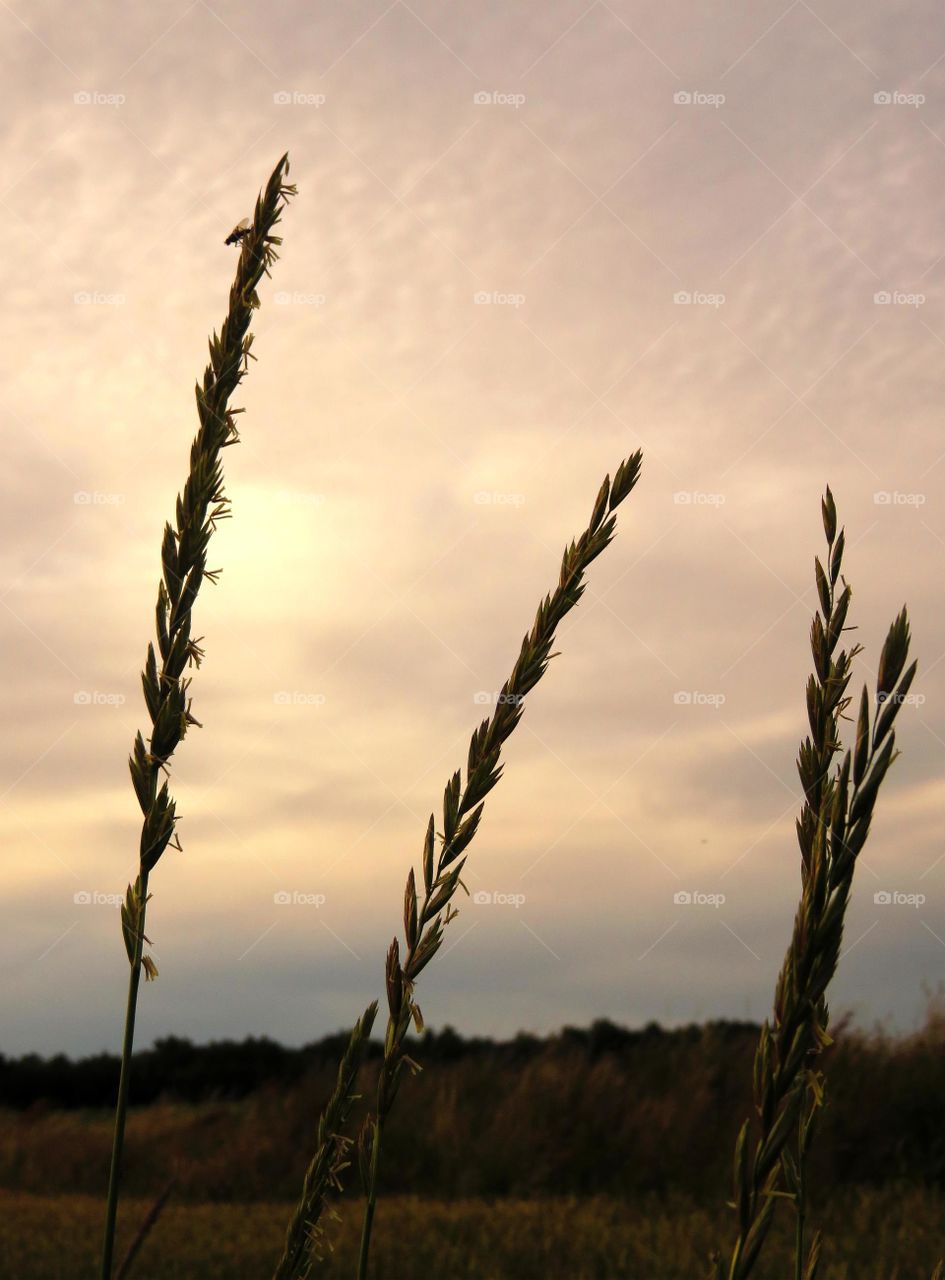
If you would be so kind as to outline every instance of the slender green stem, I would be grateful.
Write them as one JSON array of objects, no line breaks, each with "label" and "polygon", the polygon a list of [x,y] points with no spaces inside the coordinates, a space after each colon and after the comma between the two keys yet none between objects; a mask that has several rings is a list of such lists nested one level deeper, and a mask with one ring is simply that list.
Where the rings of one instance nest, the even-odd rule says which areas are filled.
[{"label": "slender green stem", "polygon": [[321,1258],[320,1247],[323,1235],[321,1220],[331,1192],[341,1192],[342,1175],[348,1164],[347,1153],[353,1142],[345,1133],[355,1096],[354,1091],[365,1045],[369,1038],[377,1010],[377,1002],[372,1002],[353,1028],[346,1051],[339,1066],[335,1089],[319,1117],[317,1149],[306,1172],[300,1200],[288,1224],[284,1251],[272,1280],[301,1280],[309,1274],[312,1264]]},{"label": "slender green stem", "polygon": [[371,1237],[377,1197],[378,1170],[383,1126],[383,1120],[380,1116],[374,1125],[371,1157],[370,1180],[363,1220],[359,1254],[357,1280],[367,1280],[367,1276]]},{"label": "slender green stem", "polygon": [[125,1254],[115,1274],[115,1280],[126,1280],[141,1249],[163,1210],[176,1184],[176,1177],[172,1177],[161,1192],[142,1221]]},{"label": "slender green stem", "polygon": [[133,963],[130,968],[128,994],[122,1046],[121,1066],[116,1110],[108,1190],[101,1270],[101,1280],[111,1280],[120,1180],[120,1168],[124,1137],[131,1063],[144,936],[148,872],[141,871],[142,902],[139,927],[137,931]]},{"label": "slender green stem", "polygon": [[804,1256],[804,1240],[805,1218],[804,1188],[802,1180],[796,1203],[795,1257],[794,1276],[796,1280],[803,1280]]}]

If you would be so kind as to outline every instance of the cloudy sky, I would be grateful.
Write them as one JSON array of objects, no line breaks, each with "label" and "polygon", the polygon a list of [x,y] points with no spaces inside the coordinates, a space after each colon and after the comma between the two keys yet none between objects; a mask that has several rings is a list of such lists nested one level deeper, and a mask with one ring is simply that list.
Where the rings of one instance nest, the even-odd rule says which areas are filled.
[{"label": "cloudy sky", "polygon": [[900,748],[857,879],[833,1008],[903,1029],[916,1025],[945,969],[945,634],[941,590],[945,528],[945,35],[933,4],[659,4],[655,0],[463,5],[414,0],[255,4],[174,0],[136,8],[12,0],[0,7],[6,334],[2,349],[0,623],[6,715],[0,758],[0,1049],[79,1053],[117,1046],[128,974],[114,901],[134,874],[140,820],[125,761],[136,729],[147,727],[138,675],[152,631],[160,533],[185,474],[208,332],[222,321],[236,254],[222,243],[285,150],[300,192],[284,218],[285,250],[262,294],[240,447],[224,454],[233,513],[210,549],[221,584],[203,589],[194,618],[207,652],[191,688],[198,720],[173,765],[184,853],[168,852],[153,875],[149,928],[161,977],[141,993],[139,1043],[173,1032],[200,1039],[265,1033],[296,1044],[347,1024],[382,987],[383,953],[399,922],[404,876],[471,732],[508,673],[540,597],[555,584],[562,545],[583,529],[602,476],[641,446],[645,471],[513,739],[468,865],[469,898],[417,992],[430,1024],[499,1035],[607,1017],[626,1023],[766,1015],[798,895],[796,746],[802,733],[820,496],[829,481],[847,530],[861,681],[872,681],[888,621],[908,601],[920,672],[900,719]]}]

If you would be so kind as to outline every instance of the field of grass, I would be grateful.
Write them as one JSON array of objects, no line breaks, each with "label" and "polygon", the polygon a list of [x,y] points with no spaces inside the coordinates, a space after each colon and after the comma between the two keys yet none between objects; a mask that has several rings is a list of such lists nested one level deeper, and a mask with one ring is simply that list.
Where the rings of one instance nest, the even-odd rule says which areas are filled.
[{"label": "field of grass", "polygon": [[[718,1239],[730,1239],[732,1213],[722,1208],[713,1215],[687,1201],[642,1200],[635,1203],[606,1197],[444,1201],[392,1196],[380,1201],[371,1273],[375,1280],[650,1280],[702,1280],[707,1252]],[[826,1221],[828,1243],[819,1280],[928,1280],[945,1236],[945,1195],[891,1188],[836,1197]],[[272,1274],[291,1205],[278,1203],[173,1205],[169,1204],[133,1268],[133,1280],[180,1280],[180,1276],[199,1276],[204,1280],[264,1280]],[[78,1280],[95,1275],[103,1220],[103,1200],[82,1196],[46,1197],[0,1191],[0,1270],[8,1280]],[[352,1200],[329,1234],[335,1249],[313,1274],[336,1280],[354,1275],[360,1204]],[[790,1272],[789,1214],[775,1228],[756,1274],[760,1280],[783,1280]],[[124,1200],[119,1231],[119,1254],[149,1202]]]}]

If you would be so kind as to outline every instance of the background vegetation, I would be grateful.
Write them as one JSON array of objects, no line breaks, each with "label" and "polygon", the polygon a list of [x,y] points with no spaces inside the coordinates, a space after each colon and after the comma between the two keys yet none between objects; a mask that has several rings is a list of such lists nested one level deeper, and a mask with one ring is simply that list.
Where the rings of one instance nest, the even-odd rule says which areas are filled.
[{"label": "background vegetation", "polygon": [[[523,1035],[507,1042],[462,1038],[449,1029],[412,1038],[411,1054],[425,1067],[421,1077],[406,1080],[389,1128],[390,1158],[381,1180],[387,1191],[436,1198],[561,1195],[682,1196],[715,1209],[730,1181],[731,1142],[750,1104],[751,1064],[759,1030],[751,1024],[719,1022],[667,1031],[655,1025],[632,1031],[602,1021],[545,1038]],[[259,1038],[201,1046],[170,1038],[135,1056],[136,1100],[128,1122],[125,1174],[128,1195],[153,1196],[176,1173],[175,1201],[249,1201],[293,1198],[311,1151],[316,1118],[332,1086],[343,1035],[292,1050]],[[922,1031],[903,1037],[839,1027],[828,1064],[832,1086],[811,1160],[819,1186],[875,1189],[897,1183],[945,1190],[945,1091],[941,1090],[945,1010],[933,1001]],[[111,1143],[109,1101],[117,1077],[118,1059],[105,1055],[84,1060],[21,1058],[0,1061],[0,1187],[18,1191],[100,1195]],[[373,1041],[357,1087],[370,1098],[381,1051]]]}]

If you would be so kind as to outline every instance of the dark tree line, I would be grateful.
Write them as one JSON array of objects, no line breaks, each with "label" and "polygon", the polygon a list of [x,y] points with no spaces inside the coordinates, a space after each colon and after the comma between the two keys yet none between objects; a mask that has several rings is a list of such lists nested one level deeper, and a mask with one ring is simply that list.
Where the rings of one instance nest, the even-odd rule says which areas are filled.
[{"label": "dark tree line", "polygon": [[[347,1041],[347,1033],[340,1032],[299,1048],[286,1047],[266,1037],[216,1041],[201,1045],[175,1035],[157,1040],[152,1048],[134,1053],[135,1103],[140,1106],[162,1099],[190,1102],[244,1098],[266,1085],[293,1085],[308,1074],[338,1061]],[[566,1028],[556,1036],[542,1037],[521,1033],[511,1041],[499,1042],[486,1038],[465,1038],[448,1026],[439,1033],[429,1030],[413,1041],[413,1053],[428,1065],[491,1057],[503,1066],[521,1063],[550,1050],[578,1049],[592,1061],[606,1053],[621,1053],[665,1039],[672,1043],[697,1042],[708,1029],[696,1026],[666,1031],[653,1022],[641,1030],[629,1030],[600,1019],[586,1029]],[[117,1055],[102,1053],[75,1060],[61,1054],[46,1059],[33,1053],[19,1057],[0,1056],[0,1106],[22,1110],[40,1102],[62,1109],[107,1107],[113,1104],[120,1063]],[[753,1024],[720,1022],[711,1026],[724,1038],[758,1033]],[[367,1062],[380,1057],[380,1042],[372,1041],[366,1056]]]},{"label": "dark tree line", "polygon": [[[405,1079],[386,1137],[391,1157],[384,1176],[386,1189],[432,1196],[683,1193],[709,1199],[731,1180],[731,1143],[751,1105],[752,1063],[759,1029],[747,1023],[721,1022],[670,1030],[654,1025],[631,1031],[602,1020],[586,1029],[568,1028],[550,1037],[521,1035],[504,1042],[462,1037],[450,1029],[413,1038],[409,1050],[423,1074]],[[126,1163],[129,1194],[153,1196],[174,1176],[182,1200],[291,1199],[308,1160],[318,1113],[332,1089],[344,1035],[336,1035],[296,1049],[260,1038],[200,1045],[170,1037],[135,1056],[136,1102],[129,1124]],[[945,1187],[945,1016],[935,1014],[922,1030],[904,1038],[858,1032],[836,1025],[828,1065],[830,1085],[811,1172],[820,1185],[878,1185],[896,1181]],[[118,1066],[114,1057],[99,1055],[78,1061],[33,1057],[0,1059],[0,1188],[99,1195],[110,1148],[110,1117]],[[354,1132],[375,1087],[381,1051],[376,1041],[358,1080]]]}]

